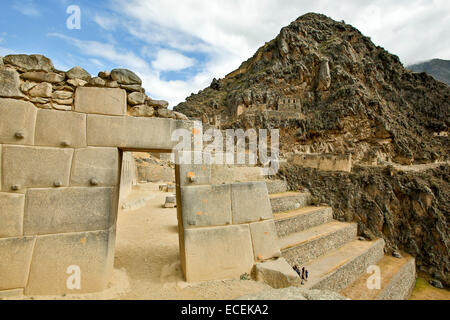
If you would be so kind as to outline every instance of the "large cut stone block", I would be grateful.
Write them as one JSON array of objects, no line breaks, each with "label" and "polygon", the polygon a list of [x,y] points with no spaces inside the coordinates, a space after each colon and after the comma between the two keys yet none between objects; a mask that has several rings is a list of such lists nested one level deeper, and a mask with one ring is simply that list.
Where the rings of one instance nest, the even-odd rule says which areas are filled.
[{"label": "large cut stone block", "polygon": [[11,99],[0,99],[0,143],[16,144],[21,145],[25,144],[30,145],[34,145],[35,126],[37,110],[34,105],[28,102]]},{"label": "large cut stone block", "polygon": [[186,281],[191,282],[206,281],[210,280],[239,278],[242,274],[246,273],[250,274],[254,263],[250,232],[247,224],[240,226],[232,226],[208,228],[190,229],[186,229],[184,233],[185,245],[186,267]]},{"label": "large cut stone block", "polygon": [[114,202],[116,199],[114,188],[64,188],[60,189],[32,189],[27,192],[27,199],[25,207],[24,224],[24,233],[27,235],[38,235],[47,234],[102,230],[109,228],[115,222],[115,209],[117,206]]},{"label": "large cut stone block", "polygon": [[250,229],[252,237],[253,248],[254,252],[255,260],[261,261],[281,256],[281,252],[278,244],[276,231],[275,224],[273,220],[268,220],[262,222],[254,223],[250,224]]},{"label": "large cut stone block", "polygon": [[179,171],[180,181],[180,186],[197,185],[209,185],[211,182],[211,164],[203,164],[203,160],[206,154],[201,152],[175,152],[175,162],[177,165],[177,170]]},{"label": "large cut stone block", "polygon": [[294,286],[300,282],[300,277],[287,262],[284,258],[279,258],[279,259],[262,263],[255,264],[255,275],[256,281],[264,282],[276,289],[286,288]]},{"label": "large cut stone block", "polygon": [[13,186],[17,187],[15,191],[21,191],[26,188],[49,187],[53,187],[57,182],[59,186],[68,186],[73,153],[73,149],[46,148],[38,147],[14,146],[4,145],[2,153],[3,163],[3,180],[2,187],[4,191],[11,191]]},{"label": "large cut stone block", "polygon": [[77,149],[75,150],[72,170],[71,179],[71,186],[90,186],[94,178],[100,186],[114,186],[118,185],[119,174],[120,170],[119,161],[119,152],[117,148],[96,148],[88,147],[90,148]]},{"label": "large cut stone block", "polygon": [[[39,110],[37,117],[36,125],[35,144],[43,146],[72,147],[77,148],[86,146],[86,116],[87,115],[73,112],[46,110]],[[106,135],[110,132],[106,131],[102,134]]]},{"label": "large cut stone block", "polygon": [[267,189],[266,183],[262,181],[260,182],[236,183],[232,184],[232,201],[233,223],[237,224],[253,222],[271,219],[273,218],[272,211]]},{"label": "large cut stone block", "polygon": [[89,146],[97,146],[118,147],[134,149],[154,149],[171,150],[175,143],[171,141],[171,134],[177,127],[177,121],[169,119],[153,118],[142,118],[123,116],[125,117],[94,115],[88,115],[87,126],[87,138]]},{"label": "large cut stone block", "polygon": [[14,69],[8,68],[2,66],[0,69],[0,97],[4,97],[19,98],[24,97],[20,90],[20,80],[18,72]]},{"label": "large cut stone block", "polygon": [[25,198],[23,194],[0,193],[0,238],[14,237],[21,236],[23,231],[23,222],[24,208]]},{"label": "large cut stone block", "polygon": [[[114,245],[115,231],[105,231],[65,234],[43,236],[37,237],[30,273],[28,284],[25,290],[25,295],[53,295],[97,292],[105,289],[110,278],[113,266]],[[67,283],[72,284],[70,277],[75,275],[74,270],[79,271],[81,285],[79,290],[68,288]]]},{"label": "large cut stone block", "polygon": [[27,283],[34,241],[34,237],[21,237],[19,238],[10,238],[0,239],[0,290],[16,289],[25,287]]},{"label": "large cut stone block", "polygon": [[183,224],[185,228],[212,226],[228,225],[232,224],[231,203],[231,185],[210,185],[208,186],[196,186],[182,187],[181,190],[182,214],[183,220]]},{"label": "large cut stone block", "polygon": [[75,98],[75,111],[80,112],[87,113],[111,115],[125,115],[127,111],[127,98],[126,91],[122,89],[80,87],[78,87],[76,91]]}]

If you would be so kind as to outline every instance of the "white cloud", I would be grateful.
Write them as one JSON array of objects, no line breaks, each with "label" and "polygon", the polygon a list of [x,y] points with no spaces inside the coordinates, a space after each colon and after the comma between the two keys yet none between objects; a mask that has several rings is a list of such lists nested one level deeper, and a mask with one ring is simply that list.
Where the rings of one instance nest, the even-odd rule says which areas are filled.
[{"label": "white cloud", "polygon": [[155,61],[152,61],[152,67],[157,70],[164,71],[177,71],[185,69],[191,67],[196,63],[195,59],[190,58],[183,55],[177,52],[170,50],[162,49],[158,51]]},{"label": "white cloud", "polygon": [[[209,85],[212,79],[222,77],[235,69],[245,60],[252,56],[259,47],[271,40],[279,33],[280,29],[307,12],[316,12],[325,14],[338,21],[343,20],[353,25],[379,45],[396,55],[406,64],[438,57],[450,60],[450,46],[447,33],[450,28],[450,0],[375,0],[371,1],[349,0],[345,1],[323,0],[310,1],[306,0],[291,1],[287,0],[229,0],[225,1],[185,0],[110,0],[109,4],[110,14],[104,11],[94,16],[94,21],[102,28],[107,31],[125,30],[134,43],[143,43],[138,54],[128,49],[120,49],[126,45],[120,41],[116,42],[110,40],[106,32],[107,44],[96,41],[83,41],[58,34],[52,34],[76,46],[84,54],[103,61],[109,61],[119,66],[126,67],[134,71],[143,79],[144,85],[152,97],[168,100],[173,106],[182,101],[191,94]],[[166,81],[161,78],[161,71],[182,71],[195,65],[195,71],[186,80]],[[203,57],[195,61],[190,57],[194,53],[199,54]]]},{"label": "white cloud", "polygon": [[12,5],[12,8],[16,10],[22,14],[27,16],[34,17],[40,16],[40,12],[37,8],[34,1],[32,0],[15,0]]},{"label": "white cloud", "polygon": [[[163,45],[182,52],[203,52],[207,57],[207,61],[199,61],[202,66],[201,70],[185,81],[166,82],[154,77],[148,77],[149,89],[175,104],[181,101],[192,92],[196,92],[208,85],[213,77],[222,77],[237,68],[241,62],[252,56],[257,49],[267,41],[271,40],[279,33],[280,29],[305,13],[316,12],[325,14],[336,20],[343,20],[353,25],[371,38],[376,44],[384,47],[392,53],[398,55],[405,64],[437,57],[450,59],[450,43],[445,41],[450,25],[450,1],[442,0],[400,0],[396,1],[384,0],[365,1],[353,0],[345,1],[321,0],[313,1],[231,0],[225,1],[179,0],[111,0],[111,9],[121,14],[123,26],[133,36],[147,43],[150,48]],[[153,67],[162,69],[171,65],[175,66],[180,59],[167,59],[154,60]]]}]

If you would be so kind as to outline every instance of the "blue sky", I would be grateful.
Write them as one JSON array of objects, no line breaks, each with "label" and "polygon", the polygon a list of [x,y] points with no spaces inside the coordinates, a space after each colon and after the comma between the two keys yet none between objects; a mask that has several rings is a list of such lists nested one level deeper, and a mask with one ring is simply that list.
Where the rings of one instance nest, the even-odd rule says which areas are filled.
[{"label": "blue sky", "polygon": [[[345,1],[325,0],[230,0],[224,1],[208,0],[100,0],[96,1],[78,0],[2,0],[0,14],[0,56],[12,53],[41,53],[51,58],[57,68],[65,71],[76,65],[81,66],[95,76],[99,71],[122,67],[132,69],[142,78],[147,92],[152,98],[169,100],[172,107],[188,96],[209,85],[213,77],[219,78],[234,70],[263,44],[276,36],[282,27],[306,12],[320,12],[353,25],[372,38],[375,43],[398,55],[405,65],[434,58],[450,59],[450,43],[447,32],[450,28],[450,1],[444,0],[349,0]],[[81,29],[69,30],[65,24],[70,15],[66,11],[70,5],[77,5],[81,11]]]}]

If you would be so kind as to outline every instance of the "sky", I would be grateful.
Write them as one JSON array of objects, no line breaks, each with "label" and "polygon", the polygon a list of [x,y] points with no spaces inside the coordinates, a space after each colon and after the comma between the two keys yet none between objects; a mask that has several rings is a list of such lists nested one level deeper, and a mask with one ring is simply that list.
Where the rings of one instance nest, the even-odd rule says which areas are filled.
[{"label": "sky", "polygon": [[351,24],[371,38],[374,43],[397,55],[405,65],[437,58],[450,60],[450,1],[446,0],[276,0],[98,0],[0,0],[0,56],[17,53],[42,54],[50,58],[57,69],[66,71],[75,66],[81,66],[94,75],[103,70],[111,70],[118,67],[127,68],[137,73],[143,81],[143,86],[151,98],[168,100],[172,108],[188,96],[210,85],[213,78],[222,78],[252,56],[260,46],[276,37],[281,28],[308,12],[322,13],[336,20]]}]

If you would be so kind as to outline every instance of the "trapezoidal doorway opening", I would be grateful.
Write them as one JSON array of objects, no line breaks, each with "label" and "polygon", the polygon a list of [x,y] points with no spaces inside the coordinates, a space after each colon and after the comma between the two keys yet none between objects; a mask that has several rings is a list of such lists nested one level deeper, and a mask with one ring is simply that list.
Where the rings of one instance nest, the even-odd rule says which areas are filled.
[{"label": "trapezoidal doorway opening", "polygon": [[170,161],[171,153],[138,152],[124,152],[122,154],[122,169],[121,178],[114,267],[116,276],[126,277],[124,292],[121,298],[128,299],[171,299],[181,287],[186,286],[181,268],[180,261],[176,200],[175,165]]}]

